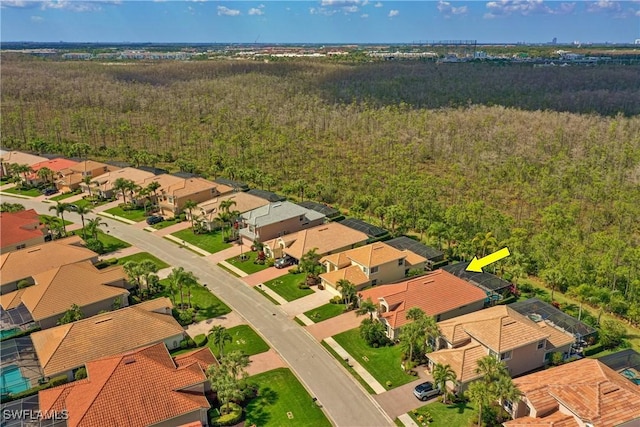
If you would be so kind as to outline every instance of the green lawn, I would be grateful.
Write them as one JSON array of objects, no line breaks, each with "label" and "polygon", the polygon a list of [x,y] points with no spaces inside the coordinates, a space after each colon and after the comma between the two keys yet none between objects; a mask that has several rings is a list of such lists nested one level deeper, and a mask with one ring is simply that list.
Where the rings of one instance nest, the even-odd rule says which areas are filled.
[{"label": "green lawn", "polygon": [[72,203],[80,207],[81,206],[85,207],[86,206],[90,206],[88,207],[94,208],[104,204],[108,203],[108,200],[96,201],[94,202],[90,200],[84,199],[80,199]]},{"label": "green lawn", "polygon": [[[270,347],[249,325],[241,325],[227,329],[227,332],[231,335],[233,340],[231,343],[227,343],[224,348],[224,353],[227,354],[232,351],[241,351],[245,354],[250,356],[268,351]],[[219,357],[217,346],[214,345],[212,341],[209,341],[209,346],[216,357]]]},{"label": "green lawn", "polygon": [[331,346],[323,340],[321,344],[332,356],[336,358],[343,367],[362,385],[365,390],[371,394],[375,394],[375,392],[371,386],[354,370],[352,366],[335,352]]},{"label": "green lawn", "polygon": [[344,313],[346,305],[344,304],[334,304],[328,303],[314,309],[308,311],[304,313],[309,319],[316,323],[320,322],[339,315]]},{"label": "green lawn", "polygon": [[291,273],[266,282],[263,284],[268,287],[286,300],[291,301],[312,294],[314,290],[308,289],[299,289],[297,285],[305,280],[305,274],[292,274]]},{"label": "green lawn", "polygon": [[[104,249],[102,253],[103,254],[119,250],[125,248],[132,246],[128,243],[112,236],[100,230],[98,230],[97,234],[98,240],[102,242]],[[79,236],[83,237],[82,230],[77,230],[72,233]],[[92,237],[88,233],[87,238]]]},{"label": "green lawn", "polygon": [[242,261],[239,256],[233,257],[226,260],[229,263],[248,274],[252,274],[264,270],[270,267],[266,264],[256,264],[255,261],[257,257],[258,252],[248,251],[249,252],[244,252],[243,256],[245,257]]},{"label": "green lawn", "polygon": [[[58,217],[50,215],[40,214],[39,217],[41,222],[45,221],[46,218],[54,218],[61,219]],[[65,219],[64,222],[65,225],[69,225],[74,223],[70,221]]]},{"label": "green lawn", "polygon": [[[439,402],[432,402],[408,413],[411,417],[419,426],[424,425],[428,425],[431,427],[466,427],[472,425],[477,419],[477,415],[473,407],[468,403],[458,403],[445,405]],[[424,419],[428,419],[430,417],[434,420],[430,423],[424,423]],[[422,423],[417,419],[421,414],[424,418]]]},{"label": "green lawn", "polygon": [[159,230],[176,224],[182,221],[179,217],[173,217],[175,218],[167,219],[159,223],[152,225],[153,228]]},{"label": "green lawn", "polygon": [[123,210],[121,207],[115,207],[104,211],[107,213],[136,222],[143,221],[147,216],[145,213],[144,209]]},{"label": "green lawn", "polygon": [[191,228],[189,228],[173,233],[172,235],[193,245],[210,253],[215,253],[231,247],[231,243],[225,243],[220,232],[212,232],[204,234],[194,234]]},{"label": "green lawn", "polygon": [[141,252],[135,254],[123,257],[118,259],[118,264],[123,265],[129,261],[140,262],[147,259],[153,261],[157,265],[158,269],[163,269],[169,267],[169,265],[148,252]]},{"label": "green lawn", "polygon": [[[195,318],[196,322],[198,322],[230,313],[231,309],[216,296],[203,286],[199,284],[191,288],[191,303],[198,308]],[[169,297],[170,295],[168,289],[168,279],[162,279],[160,282],[166,289],[159,295]],[[180,304],[180,293],[176,290],[173,296],[172,301],[177,304]],[[186,305],[188,299],[186,289],[183,292],[184,301]]]},{"label": "green lawn", "polygon": [[49,200],[58,201],[60,201],[69,198],[78,194],[80,194],[77,192],[70,192],[66,193],[60,194],[54,197],[50,197]]},{"label": "green lawn", "polygon": [[[270,301],[275,305],[280,305],[280,303],[273,298],[268,294],[259,286],[254,286],[253,289],[257,291]],[[300,322],[304,327],[306,325],[300,321]],[[229,270],[231,274],[236,274]],[[222,268],[227,269],[219,264]]]},{"label": "green lawn", "polygon": [[25,196],[30,197],[36,197],[42,195],[41,191],[36,188],[33,188],[25,190],[18,189],[17,187],[13,187],[8,189],[2,190],[3,192],[13,194]]},{"label": "green lawn", "polygon": [[[250,377],[249,381],[259,386],[258,396],[248,403],[246,410],[246,425],[271,426],[300,426],[311,427],[332,426],[322,411],[288,368],[279,368]],[[292,415],[290,419],[288,413]]]},{"label": "green lawn", "polygon": [[[335,341],[339,344],[381,384],[387,389],[394,388],[412,381],[417,378],[407,374],[400,368],[401,358],[401,350],[399,346],[375,348],[370,347],[359,335],[359,328],[355,328],[334,336]],[[391,387],[387,387],[386,382],[391,381]]]}]

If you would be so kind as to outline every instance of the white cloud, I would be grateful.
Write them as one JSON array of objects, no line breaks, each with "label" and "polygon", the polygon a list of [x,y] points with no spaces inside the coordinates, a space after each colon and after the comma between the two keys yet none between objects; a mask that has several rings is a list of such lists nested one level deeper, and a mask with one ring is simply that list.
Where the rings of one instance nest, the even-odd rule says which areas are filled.
[{"label": "white cloud", "polygon": [[400,10],[391,10],[388,15],[388,17],[392,18],[393,17],[398,16],[400,12],[398,11]]},{"label": "white cloud", "polygon": [[542,0],[499,0],[486,2],[486,7],[489,11],[484,16],[485,19],[490,19],[502,16],[518,15],[524,15],[545,14],[552,15],[567,14],[574,11],[576,3],[572,2],[552,3],[555,7],[549,6],[549,3]]},{"label": "white cloud", "polygon": [[34,8],[40,5],[38,4],[40,3],[36,2],[23,0],[4,0],[0,1],[0,7],[3,8]]},{"label": "white cloud", "polygon": [[258,8],[250,8],[248,12],[249,15],[263,15],[264,13],[264,11],[262,9]]},{"label": "white cloud", "polygon": [[44,18],[40,16],[35,15],[30,17],[31,21],[34,22],[38,23],[44,21]]},{"label": "white cloud", "polygon": [[468,11],[468,6],[453,7],[450,2],[445,1],[441,0],[438,3],[437,8],[442,14],[446,16],[466,14]]},{"label": "white cloud", "polygon": [[618,12],[622,9],[621,5],[619,1],[605,0],[601,0],[597,1],[588,3],[587,11],[591,12]]},{"label": "white cloud", "polygon": [[226,15],[227,16],[237,16],[241,14],[240,10],[234,9],[230,9],[224,6],[218,6],[217,9],[217,14],[220,16]]},{"label": "white cloud", "polygon": [[381,2],[377,2],[374,6],[374,7],[379,8],[383,7],[383,4]]},{"label": "white cloud", "polygon": [[370,16],[367,14],[362,14],[360,17],[364,19],[364,18],[368,18]]}]

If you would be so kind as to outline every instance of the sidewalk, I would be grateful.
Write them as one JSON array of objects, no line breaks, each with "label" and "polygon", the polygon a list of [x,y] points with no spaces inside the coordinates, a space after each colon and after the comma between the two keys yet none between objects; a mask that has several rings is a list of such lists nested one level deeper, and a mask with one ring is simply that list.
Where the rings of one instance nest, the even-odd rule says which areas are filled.
[{"label": "sidewalk", "polygon": [[154,229],[154,234],[163,237],[171,234],[185,229],[190,228],[191,225],[189,221],[182,221],[182,222],[174,224],[170,226],[163,228],[159,230]]},{"label": "sidewalk", "polygon": [[397,418],[407,427],[419,427],[407,413],[401,415]]},{"label": "sidewalk", "polygon": [[295,317],[303,313],[328,303],[333,296],[333,294],[326,290],[318,290],[317,285],[310,288],[314,290],[314,293],[287,303],[283,305],[282,309],[291,317]]},{"label": "sidewalk", "polygon": [[235,243],[232,247],[223,250],[212,254],[207,256],[207,260],[214,264],[218,264],[220,262],[233,257],[237,256],[241,254],[241,247]]},{"label": "sidewalk", "polygon": [[276,301],[282,306],[288,304],[289,302],[278,294],[266,286],[265,286],[261,283],[257,285],[259,288],[261,290],[266,294]]},{"label": "sidewalk", "polygon": [[372,388],[376,394],[380,394],[386,392],[386,389],[361,365],[345,350],[332,338],[330,337],[323,340],[344,360],[348,360],[349,365],[353,368],[360,377]]},{"label": "sidewalk", "polygon": [[217,264],[219,264],[223,266],[227,269],[233,272],[238,276],[242,278],[248,276],[248,274],[229,263],[225,261],[221,261]]},{"label": "sidewalk", "polygon": [[211,254],[210,253],[177,237],[170,234],[168,234],[162,237],[165,239],[170,240],[179,244],[180,244],[181,247],[185,247],[203,256],[207,256]]}]

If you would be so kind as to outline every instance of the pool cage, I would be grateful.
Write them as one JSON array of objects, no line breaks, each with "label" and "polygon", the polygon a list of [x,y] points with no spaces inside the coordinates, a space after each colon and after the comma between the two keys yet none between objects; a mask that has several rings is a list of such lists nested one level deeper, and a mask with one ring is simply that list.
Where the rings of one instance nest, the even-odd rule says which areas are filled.
[{"label": "pool cage", "polygon": [[38,385],[43,378],[43,373],[40,365],[30,337],[26,336],[8,340],[2,341],[2,348],[0,368],[1,376],[0,393],[4,396],[12,394],[16,394],[29,389]]},{"label": "pool cage", "polygon": [[[1,420],[0,427],[63,427],[67,425],[65,420],[56,419],[52,418],[48,419],[37,419],[37,412],[39,409],[39,398],[38,394],[6,403],[2,405],[2,411],[0,411]],[[17,417],[16,414],[22,414]]]},{"label": "pool cage", "polygon": [[35,328],[38,325],[34,321],[30,313],[22,303],[13,309],[6,310],[0,306],[0,327],[2,340],[28,330]]}]

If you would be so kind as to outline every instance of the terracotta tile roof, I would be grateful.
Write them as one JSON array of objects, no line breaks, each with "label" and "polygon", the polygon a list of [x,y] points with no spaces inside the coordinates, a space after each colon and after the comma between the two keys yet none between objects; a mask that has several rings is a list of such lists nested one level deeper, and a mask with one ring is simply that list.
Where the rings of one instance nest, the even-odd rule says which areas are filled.
[{"label": "terracotta tile roof", "polygon": [[306,253],[315,248],[320,256],[321,255],[350,246],[363,243],[368,239],[367,235],[363,233],[342,225],[337,222],[331,222],[296,232],[285,236],[281,238],[277,238],[264,243],[273,248],[278,247],[279,242],[287,242],[284,252],[293,257],[299,259]]},{"label": "terracotta tile roof", "polygon": [[362,269],[358,266],[349,266],[349,267],[325,273],[320,274],[320,278],[331,284],[334,287],[336,287],[338,280],[347,280],[356,286],[360,286],[366,284],[370,281],[369,277],[363,273]]},{"label": "terracotta tile roof", "polygon": [[487,355],[487,349],[476,343],[471,343],[459,348],[438,350],[438,351],[427,354],[427,357],[436,364],[450,365],[452,369],[456,374],[456,377],[459,382],[465,383],[481,377],[476,371],[478,361]]},{"label": "terracotta tile roof", "polygon": [[549,333],[534,322],[505,305],[500,305],[443,321],[438,323],[443,337],[453,345],[458,345],[468,340],[472,337],[487,347],[498,353],[513,349],[548,338]]},{"label": "terracotta tile roof", "polygon": [[37,321],[57,315],[62,316],[73,304],[77,304],[80,308],[103,301],[112,300],[117,297],[130,295],[127,290],[119,287],[107,285],[114,282],[124,281],[126,277],[122,266],[114,266],[107,269],[99,270],[89,261],[83,261],[78,263],[68,264],[33,276],[36,285],[0,296],[0,303],[5,310],[16,303],[12,300],[19,298],[32,315],[33,319]]},{"label": "terracotta tile roof", "polygon": [[368,268],[380,265],[407,257],[405,253],[382,242],[377,242],[372,244],[349,250],[345,254],[348,258],[357,263]]},{"label": "terracotta tile roof", "polygon": [[168,186],[167,193],[177,197],[184,197],[204,191],[209,191],[215,189],[221,194],[231,193],[234,190],[230,187],[224,186],[202,178],[188,178]]},{"label": "terracotta tile roof", "polygon": [[[547,412],[551,406],[549,402],[553,402],[552,412],[559,413],[560,404],[566,408],[583,422],[588,422],[595,426],[602,427],[614,427],[630,421],[640,420],[640,405],[631,402],[640,402],[640,388],[610,368],[595,359],[582,359],[577,361],[514,379],[514,383],[522,393],[532,407],[536,408],[541,407]],[[522,419],[517,419],[504,424],[510,427],[515,427],[520,425]]]},{"label": "terracotta tile roof", "polygon": [[554,412],[552,415],[540,418],[524,417],[502,423],[506,427],[576,427],[580,427],[573,416],[561,413],[562,412]]},{"label": "terracotta tile roof", "polygon": [[365,300],[369,298],[375,303],[384,298],[389,307],[389,311],[381,314],[394,329],[402,326],[407,323],[406,311],[414,307],[421,308],[428,316],[435,316],[486,299],[486,295],[483,291],[469,283],[453,275],[442,270],[438,270],[429,274],[391,285],[381,286],[361,292],[361,298]]},{"label": "terracotta tile roof", "polygon": [[218,364],[218,362],[208,347],[204,347],[188,353],[182,354],[174,357],[174,361],[178,367],[182,367],[187,366],[196,362],[205,372],[209,366],[213,364]]},{"label": "terracotta tile roof", "polygon": [[38,213],[33,209],[17,212],[4,212],[0,213],[0,243],[3,248],[10,246],[36,238],[40,237],[44,237],[43,230],[40,225],[40,221]]},{"label": "terracotta tile roof", "polygon": [[76,162],[68,159],[62,158],[54,158],[56,159],[47,160],[31,165],[32,170],[33,168],[33,173],[27,175],[29,179],[33,179],[38,178],[37,171],[45,167],[49,169],[54,172],[58,172],[64,169],[70,168],[78,164]]},{"label": "terracotta tile roof", "polygon": [[[161,314],[155,311],[149,311],[146,302],[114,311],[98,315],[72,323],[33,333],[31,336],[35,351],[45,376],[54,376],[78,367],[91,360],[133,350],[145,346],[156,343],[175,336],[184,334],[184,330],[170,314]],[[163,298],[166,307],[173,307],[168,298]],[[155,300],[148,305],[154,308],[158,305]],[[132,325],[144,325],[132,331]]]},{"label": "terracotta tile roof", "polygon": [[155,176],[153,173],[130,167],[129,167],[108,172],[92,179],[91,182],[93,185],[97,185],[97,188],[102,191],[109,191],[113,189],[114,182],[119,178],[131,180],[140,186],[147,179]]},{"label": "terracotta tile roof", "polygon": [[56,240],[32,247],[16,252],[5,253],[0,256],[1,282],[3,284],[11,283],[60,266],[90,259],[97,259],[98,254],[82,246],[82,239],[78,236],[74,236],[68,238]]},{"label": "terracotta tile roof", "polygon": [[84,380],[41,391],[39,395],[40,408],[43,412],[66,409],[69,414],[68,427],[118,426],[137,427],[147,426],[169,420],[181,415],[211,408],[203,392],[191,391],[186,389],[208,381],[205,372],[197,362],[176,367],[164,344],[161,343],[135,351],[92,361],[86,364],[88,377]]},{"label": "terracotta tile roof", "polygon": [[30,166],[38,163],[43,162],[48,160],[47,158],[17,151],[12,151],[4,154],[0,157],[3,163],[12,164],[26,164]]}]

